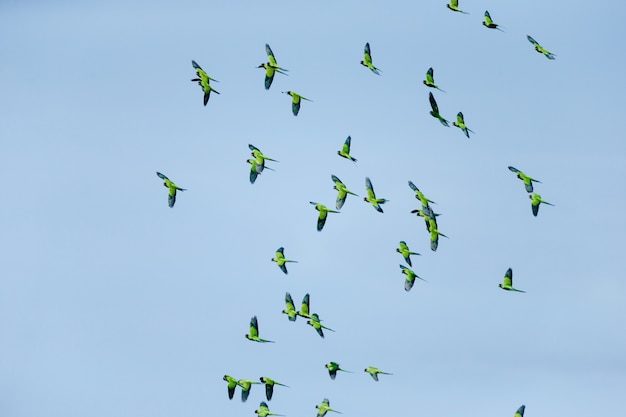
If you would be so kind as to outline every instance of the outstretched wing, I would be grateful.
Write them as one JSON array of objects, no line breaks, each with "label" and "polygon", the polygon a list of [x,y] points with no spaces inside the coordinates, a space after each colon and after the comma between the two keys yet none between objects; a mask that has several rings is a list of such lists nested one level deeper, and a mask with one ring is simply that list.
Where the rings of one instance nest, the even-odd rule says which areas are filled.
[{"label": "outstretched wing", "polygon": [[303,299],[301,304],[301,308],[300,313],[305,316],[310,316],[309,307],[310,297],[308,293],[303,297]]},{"label": "outstretched wing", "polygon": [[365,182],[366,182],[366,186],[368,197],[373,200],[375,200],[376,199],[373,187],[369,177],[366,177]]},{"label": "outstretched wing", "polygon": [[426,74],[426,80],[428,84],[434,84],[434,72],[432,67],[430,68],[429,68]]},{"label": "outstretched wing", "polygon": [[510,268],[508,268],[505,274],[503,282],[503,286],[507,286],[511,287],[513,285],[512,282],[512,274],[513,276],[512,269]]},{"label": "outstretched wing", "polygon": [[265,45],[266,52],[268,56],[271,66],[278,67],[277,62],[273,53],[273,52],[268,44]]},{"label": "outstretched wing", "polygon": [[493,20],[492,20],[488,11],[485,11],[484,16],[486,26],[489,26],[493,24]]},{"label": "outstretched wing", "polygon": [[435,114],[439,114],[439,111],[437,103],[431,91],[429,94],[429,101],[432,109]]},{"label": "outstretched wing", "polygon": [[541,45],[529,35],[527,35],[527,37],[528,41],[536,47]]},{"label": "outstretched wing", "polygon": [[464,125],[464,117],[462,113],[463,112],[458,112],[457,117],[457,123],[461,125]]},{"label": "outstretched wing", "polygon": [[256,315],[251,318],[250,325],[250,336],[253,337],[258,337],[258,323]]}]

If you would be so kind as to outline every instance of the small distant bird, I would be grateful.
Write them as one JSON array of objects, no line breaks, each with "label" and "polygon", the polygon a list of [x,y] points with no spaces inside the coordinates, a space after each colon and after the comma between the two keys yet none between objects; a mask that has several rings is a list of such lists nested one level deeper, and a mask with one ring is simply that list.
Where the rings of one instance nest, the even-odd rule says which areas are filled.
[{"label": "small distant bird", "polygon": [[517,174],[517,178],[523,181],[525,188],[528,193],[532,193],[533,191],[533,182],[540,183],[542,182],[527,175],[513,166],[509,166],[508,169],[513,172]]},{"label": "small distant bird", "polygon": [[432,67],[430,68],[429,68],[426,74],[426,79],[422,81],[428,87],[437,89],[445,93],[445,91],[439,88],[434,82],[434,72]]},{"label": "small distant bird", "polygon": [[228,382],[226,383],[228,383],[227,387],[229,399],[233,399],[235,389],[238,385],[238,380],[233,377],[228,375],[224,375],[223,380]]},{"label": "small distant bird", "polygon": [[378,375],[381,374],[388,375],[392,375],[394,374],[384,372],[375,367],[372,367],[370,366],[366,368],[363,371],[369,373],[375,381],[379,381]]},{"label": "small distant bird", "polygon": [[265,161],[267,161],[280,162],[276,160],[268,157],[261,152],[260,149],[251,144],[249,144],[249,149],[252,151],[251,154],[255,159],[257,166],[258,173],[260,173],[264,170],[265,166]]},{"label": "small distant bird", "polygon": [[361,63],[360,64],[368,68],[373,72],[378,75],[380,75],[380,70],[373,65],[371,55],[370,47],[369,43],[366,43],[364,49],[364,60],[359,62]]},{"label": "small distant bird", "polygon": [[250,381],[252,380],[239,379],[237,383],[241,388],[241,401],[244,402],[248,399],[251,388],[252,385],[257,384],[261,384],[260,382]]},{"label": "small distant bird", "polygon": [[525,409],[525,405],[523,405],[519,407],[514,416],[515,417],[523,417]]},{"label": "small distant bird", "polygon": [[265,384],[266,392],[266,397],[268,401],[270,401],[273,395],[273,390],[275,385],[283,386],[285,387],[289,387],[286,385],[278,382],[270,378],[266,377],[260,377],[260,381]]},{"label": "small distant bird", "polygon": [[249,333],[244,336],[249,340],[261,343],[276,343],[274,342],[269,340],[263,339],[259,337],[258,323],[256,315],[251,318],[250,324],[250,328]]},{"label": "small distant bird", "polygon": [[539,44],[538,42],[534,40],[531,36],[527,35],[527,38],[532,45],[534,46],[536,51],[543,54],[547,58],[551,60],[554,60],[556,55],[550,52]]},{"label": "small distant bird", "polygon": [[285,297],[285,302],[286,306],[285,310],[282,311],[282,313],[287,315],[289,320],[292,321],[296,321],[298,315],[292,298],[289,292],[286,292]]},{"label": "small distant bird", "polygon": [[296,314],[301,317],[309,319],[311,318],[310,311],[310,296],[307,292],[303,298],[300,309]]},{"label": "small distant bird", "polygon": [[548,202],[543,200],[542,199],[540,195],[536,193],[534,193],[528,197],[532,200],[531,201],[532,212],[535,217],[538,215],[539,207],[539,205],[543,203],[547,205],[554,206],[554,204]]},{"label": "small distant bird", "polygon": [[323,339],[325,337],[323,332],[323,328],[324,329],[334,332],[334,330],[328,327],[321,324],[321,320],[319,318],[318,314],[314,313],[312,314],[311,314],[310,318],[307,322],[307,324],[311,325]]},{"label": "small distant bird", "polygon": [[449,4],[446,5],[449,9],[455,12],[459,12],[465,14],[470,14],[466,12],[459,9],[458,4],[458,0],[451,0]]},{"label": "small distant bird", "polygon": [[276,72],[286,75],[287,69],[282,68],[278,65],[275,57],[269,45],[266,43],[265,48],[269,61],[258,66],[258,68],[263,68],[266,70],[265,81],[265,89],[268,91],[273,81],[274,76]]},{"label": "small distant bird", "polygon": [[429,228],[431,244],[431,249],[432,251],[436,251],[438,247],[438,244],[439,236],[442,236],[448,238],[447,236],[440,232],[439,231],[436,226],[436,222],[435,222],[430,219],[429,220]]},{"label": "small distant bird", "polygon": [[505,290],[525,293],[525,291],[514,288],[512,283],[513,277],[512,269],[508,268],[505,274],[504,279],[502,284],[498,284],[499,287]]},{"label": "small distant bird", "polygon": [[211,90],[217,94],[221,94],[210,86],[210,81],[218,82],[218,81],[208,76],[208,74],[192,59],[192,66],[196,69],[196,73],[198,78],[191,79],[192,82],[197,82],[201,86],[204,93],[204,105],[206,106],[208,102],[210,96]]},{"label": "small distant bird", "polygon": [[288,274],[287,268],[286,267],[286,263],[298,263],[298,261],[290,260],[285,258],[284,253],[284,247],[281,247],[276,250],[275,255],[276,256],[271,259],[274,263],[275,261],[279,267],[284,273],[284,274]]},{"label": "small distant bird", "polygon": [[342,157],[350,160],[356,163],[357,159],[353,158],[350,154],[351,138],[352,137],[348,136],[343,145],[342,150],[338,151],[337,152],[338,155]]},{"label": "small distant bird", "polygon": [[255,412],[259,417],[278,416],[285,416],[281,414],[277,414],[270,412],[270,411],[267,404],[265,402],[261,401],[259,407],[259,409],[255,410]]},{"label": "small distant bird", "polygon": [[292,111],[294,116],[297,116],[299,112],[301,104],[301,100],[312,101],[292,91],[287,91],[282,93],[289,94],[292,98]]},{"label": "small distant bird", "polygon": [[415,272],[408,268],[402,265],[399,265],[401,269],[403,274],[406,275],[405,286],[405,291],[410,291],[415,283],[415,279],[417,278],[423,281],[427,282],[427,281],[417,275]]},{"label": "small distant bird", "polygon": [[384,199],[377,199],[371,182],[369,178],[370,177],[366,177],[365,181],[367,193],[368,196],[364,198],[364,201],[369,202],[378,212],[383,213],[383,211],[380,205],[385,203],[390,200]]},{"label": "small distant bird", "polygon": [[176,196],[177,190],[182,192],[187,190],[177,186],[177,185],[166,176],[160,172],[156,172],[158,177],[164,180],[163,185],[169,189],[168,200],[168,204],[170,208],[174,207],[176,200]]},{"label": "small distant bird", "polygon": [[325,366],[328,370],[330,378],[333,380],[335,379],[338,371],[346,372],[348,373],[352,373],[352,372],[342,369],[338,363],[332,361],[328,363]]},{"label": "small distant bird", "polygon": [[440,115],[437,103],[431,91],[429,94],[429,99],[432,110],[430,113],[431,116],[438,119],[443,126],[449,127],[449,122]]},{"label": "small distant bird", "polygon": [[496,29],[502,31],[504,31],[498,27],[499,25],[494,23],[488,11],[485,11],[484,16],[484,21],[481,23],[488,28],[492,29]]},{"label": "small distant bird", "polygon": [[465,125],[464,118],[464,117],[461,111],[457,115],[457,120],[452,124],[455,126],[461,129],[468,139],[470,137],[468,132],[476,133],[470,129]]},{"label": "small distant bird", "polygon": [[348,190],[344,183],[342,183],[340,179],[334,175],[331,175],[331,179],[335,184],[333,188],[338,191],[336,203],[336,210],[340,210],[344,204],[348,194],[354,195],[355,196],[359,196],[349,190]]},{"label": "small distant bird", "polygon": [[409,266],[412,266],[412,261],[411,263],[410,255],[419,255],[421,254],[415,252],[411,252],[407,245],[405,241],[401,241],[399,242],[399,246],[400,247],[396,248],[396,252],[400,253],[403,257]]},{"label": "small distant bird", "polygon": [[330,408],[329,404],[329,400],[325,397],[323,401],[321,404],[314,406],[319,410],[316,417],[324,417],[328,411],[329,411],[335,412],[340,414],[342,413],[338,411],[331,408]]},{"label": "small distant bird", "polygon": [[429,199],[419,190],[417,186],[409,180],[408,183],[409,187],[415,192],[415,198],[419,200],[422,204],[423,209],[424,208],[428,208],[429,207],[429,203],[437,204],[437,203]]},{"label": "small distant bird", "polygon": [[328,213],[339,213],[339,211],[332,210],[328,209],[325,205],[318,203],[314,202],[310,202],[310,204],[314,205],[317,211],[319,211],[319,214],[317,222],[317,231],[321,231],[323,228],[325,224]]}]

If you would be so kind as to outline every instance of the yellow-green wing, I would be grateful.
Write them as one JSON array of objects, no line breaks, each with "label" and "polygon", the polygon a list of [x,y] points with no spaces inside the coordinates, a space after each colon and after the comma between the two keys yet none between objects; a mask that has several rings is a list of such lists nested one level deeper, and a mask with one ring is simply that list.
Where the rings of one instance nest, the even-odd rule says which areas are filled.
[{"label": "yellow-green wing", "polygon": [[366,43],[364,49],[364,62],[369,65],[373,64],[372,63],[372,59],[371,56],[370,47],[369,43]]},{"label": "yellow-green wing", "polygon": [[366,177],[366,187],[368,196],[371,200],[375,200],[376,199],[373,187],[369,177]]},{"label": "yellow-green wing", "polygon": [[250,325],[250,332],[249,334],[251,338],[255,338],[258,337],[258,323],[256,315],[251,318]]},{"label": "yellow-green wing", "polygon": [[268,56],[269,60],[271,66],[278,67],[277,62],[273,53],[268,43],[265,46],[266,52]]},{"label": "yellow-green wing", "polygon": [[503,286],[507,286],[510,287],[513,285],[512,282],[512,269],[510,268],[506,271],[503,283]]},{"label": "yellow-green wing", "polygon": [[426,78],[427,84],[432,85],[434,84],[434,72],[432,67],[430,68],[429,68],[426,74]]},{"label": "yellow-green wing", "polygon": [[304,297],[302,301],[300,313],[305,316],[310,316],[309,307],[309,294],[307,293]]},{"label": "yellow-green wing", "polygon": [[451,0],[450,3],[450,5],[454,8],[458,8],[458,0]]},{"label": "yellow-green wing", "polygon": [[484,16],[486,26],[489,26],[493,24],[493,20],[492,20],[488,11],[485,11]]},{"label": "yellow-green wing", "polygon": [[342,150],[343,153],[348,154],[349,154],[350,150],[351,140],[351,136],[348,136],[344,143]]}]

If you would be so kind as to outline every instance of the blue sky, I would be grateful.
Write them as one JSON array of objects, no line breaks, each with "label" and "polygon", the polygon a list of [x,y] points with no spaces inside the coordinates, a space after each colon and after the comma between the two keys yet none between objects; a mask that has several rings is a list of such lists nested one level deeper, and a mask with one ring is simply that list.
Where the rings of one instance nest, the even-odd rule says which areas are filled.
[{"label": "blue sky", "polygon": [[[466,16],[448,11],[444,1],[414,2],[267,3],[6,1],[0,5],[0,135],[4,157],[0,170],[7,183],[1,223],[4,266],[0,284],[0,416],[89,416],[251,415],[264,398],[262,386],[254,386],[248,401],[228,400],[223,374],[253,380],[265,375],[291,386],[276,389],[269,409],[290,416],[314,416],[323,397],[346,416],[409,415],[511,415],[526,403],[526,416],[560,414],[575,417],[619,412],[626,404],[622,392],[626,382],[626,296],[623,285],[625,141],[622,131],[625,4],[616,1],[553,3],[538,2],[460,2]],[[438,205],[440,231],[448,235],[432,253],[423,220],[409,213],[419,205],[406,181],[411,180]],[[286,290],[298,304],[305,293],[311,294],[311,307],[334,331],[322,339],[300,319],[292,324],[281,313]],[[452,121],[459,110],[474,133],[468,141],[459,129],[443,127],[429,115],[428,90],[421,82],[430,66],[444,93],[434,92],[442,115]],[[333,173],[361,197],[348,199],[340,214],[331,214],[321,234],[315,230],[317,213],[308,201],[334,206]],[[424,280],[406,294],[395,248],[401,239],[423,256],[413,257],[413,268]],[[535,189],[555,207],[542,207],[535,219],[522,183],[507,168],[510,164],[543,181]],[[277,160],[252,186],[248,180],[249,142]],[[263,88],[264,43],[269,43],[288,76],[277,75],[269,92]],[[206,108],[194,79],[193,58],[218,82]],[[167,208],[167,192],[154,172],[159,170],[185,189],[173,209]],[[378,196],[389,199],[381,215],[363,201],[365,177],[370,177]],[[243,338],[252,315],[258,316],[261,336],[277,343],[258,345]],[[295,261],[286,277],[270,260],[279,246]],[[311,99],[294,118],[286,90],[293,90]],[[528,293],[507,293],[497,287],[511,266],[515,285]],[[323,364],[332,360],[353,372],[331,381]],[[525,36],[530,35],[558,56],[552,62],[535,52]],[[367,41],[380,77],[359,65]],[[335,155],[350,134],[356,165]],[[394,374],[375,383],[362,369],[372,365]],[[491,31],[480,25],[485,8],[506,32]]]}]

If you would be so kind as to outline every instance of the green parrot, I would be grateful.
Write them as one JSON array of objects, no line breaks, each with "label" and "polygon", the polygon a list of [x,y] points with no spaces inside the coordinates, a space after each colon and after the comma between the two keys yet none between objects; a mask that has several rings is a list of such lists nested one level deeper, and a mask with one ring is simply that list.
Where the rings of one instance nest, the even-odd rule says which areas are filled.
[{"label": "green parrot", "polygon": [[459,12],[465,14],[470,14],[466,12],[459,9],[458,4],[458,0],[451,0],[449,4],[446,5],[449,9],[455,12]]},{"label": "green parrot", "polygon": [[284,249],[285,248],[281,247],[277,249],[275,253],[275,257],[271,259],[272,261],[277,263],[280,269],[286,274],[288,274],[288,272],[286,267],[286,263],[292,262],[293,263],[298,263],[298,261],[290,260],[286,259],[284,256]]},{"label": "green parrot", "polygon": [[255,384],[261,384],[260,382],[256,382],[249,380],[248,380],[241,379],[237,381],[237,383],[241,388],[241,401],[244,402],[247,400],[250,392],[251,386]]},{"label": "green parrot", "polygon": [[266,377],[262,377],[261,376],[260,381],[265,384],[266,392],[266,397],[269,402],[272,398],[274,386],[277,385],[287,387],[289,387],[270,378]]},{"label": "green parrot", "polygon": [[336,377],[338,371],[346,372],[348,373],[352,373],[352,372],[342,369],[338,363],[332,361],[328,363],[325,366],[328,370],[331,379],[334,380]]},{"label": "green parrot", "polygon": [[177,186],[177,185],[166,176],[160,172],[156,172],[158,177],[164,180],[163,185],[169,189],[168,200],[168,204],[170,208],[174,207],[176,200],[176,196],[177,190],[182,192],[187,190]]},{"label": "green parrot", "polygon": [[339,211],[332,210],[328,209],[325,205],[318,203],[314,202],[310,202],[310,204],[314,205],[317,211],[319,211],[319,214],[317,222],[317,231],[321,231],[323,228],[325,224],[328,212],[329,213],[339,213]]},{"label": "green parrot", "polygon": [[412,210],[411,213],[415,213],[419,216],[424,218],[426,226],[426,230],[430,233],[430,227],[431,223],[434,223],[436,229],[437,226],[436,217],[440,215],[439,213],[436,213],[428,206],[421,209]]},{"label": "green parrot", "polygon": [[285,297],[285,302],[286,306],[285,310],[282,311],[282,313],[287,315],[289,320],[292,321],[296,321],[298,315],[292,298],[289,292],[286,292]]},{"label": "green parrot", "polygon": [[425,196],[415,185],[412,181],[408,180],[408,184],[410,187],[415,193],[415,198],[419,200],[422,204],[423,209],[428,208],[429,208],[429,203],[438,204],[435,202],[425,197]]},{"label": "green parrot", "polygon": [[228,385],[227,386],[229,399],[233,399],[235,389],[238,385],[238,380],[233,377],[228,375],[224,375],[223,380],[227,381]]},{"label": "green parrot", "polygon": [[344,183],[335,175],[331,175],[331,179],[335,184],[333,188],[338,191],[336,203],[336,210],[340,210],[344,204],[348,194],[354,195],[355,196],[359,196],[349,190],[348,190]]},{"label": "green parrot", "polygon": [[430,113],[430,115],[439,120],[441,124],[449,128],[449,124],[447,120],[440,115],[437,103],[431,91],[429,94],[429,99],[432,110]]},{"label": "green parrot", "polygon": [[531,203],[532,212],[535,217],[538,215],[539,207],[540,204],[546,204],[552,206],[554,206],[554,204],[548,202],[543,200],[542,199],[540,195],[536,193],[534,193],[528,197],[532,200]]},{"label": "green parrot", "polygon": [[464,118],[464,117],[461,111],[457,115],[457,120],[452,124],[455,126],[461,129],[468,139],[470,137],[468,132],[476,133],[470,129],[465,125]]},{"label": "green parrot", "polygon": [[282,93],[289,94],[292,98],[292,111],[294,116],[297,116],[299,112],[301,104],[301,100],[312,101],[292,91],[286,91]]},{"label": "green parrot", "polygon": [[251,144],[249,144],[249,149],[252,151],[251,154],[255,159],[257,166],[258,173],[260,173],[264,170],[265,166],[265,161],[267,161],[280,162],[276,160],[271,158],[270,158],[264,155],[258,148]]},{"label": "green parrot", "polygon": [[517,178],[518,178],[523,181],[525,188],[528,193],[532,193],[533,191],[533,182],[540,183],[542,182],[527,175],[521,171],[514,167],[510,166],[509,165],[508,169],[513,172],[517,174]]},{"label": "green parrot", "polygon": [[520,292],[525,293],[525,291],[514,288],[512,283],[513,277],[512,269],[508,268],[505,274],[503,282],[504,283],[497,285],[504,290],[511,291]]},{"label": "green parrot", "polygon": [[250,164],[251,166],[249,177],[251,185],[252,184],[254,184],[259,174],[265,169],[267,169],[273,171],[273,169],[259,164],[255,158],[251,158],[246,160],[246,162]]},{"label": "green parrot", "polygon": [[309,305],[310,303],[310,297],[308,293],[303,297],[303,299],[301,305],[301,309],[296,314],[301,317],[309,319],[311,318]]},{"label": "green parrot", "polygon": [[357,159],[353,158],[350,154],[351,137],[349,136],[348,136],[343,145],[342,150],[338,151],[337,152],[338,155],[342,157],[350,160],[355,163],[357,162]]},{"label": "green parrot", "polygon": [[244,336],[249,340],[261,343],[276,343],[274,342],[269,340],[263,339],[258,336],[259,333],[258,328],[258,323],[257,318],[258,317],[254,316],[251,319],[250,324],[250,328],[249,333]]},{"label": "green parrot", "polygon": [[208,102],[210,96],[211,90],[217,94],[221,94],[210,86],[210,81],[218,82],[218,81],[208,76],[208,74],[192,59],[192,66],[196,69],[196,73],[198,78],[191,79],[192,82],[197,82],[201,86],[204,93],[204,105],[206,106]]},{"label": "green parrot", "polygon": [[547,58],[551,60],[554,60],[556,55],[550,52],[539,44],[538,42],[534,40],[531,36],[527,35],[527,38],[530,43],[534,46],[536,51],[543,54]]},{"label": "green parrot", "polygon": [[340,414],[342,413],[338,411],[333,409],[329,406],[329,400],[325,397],[322,403],[315,406],[318,410],[317,417],[324,417],[328,411],[329,411],[335,412]]},{"label": "green parrot", "polygon": [[330,331],[334,332],[334,330],[321,324],[321,320],[319,318],[318,314],[314,313],[312,313],[310,318],[307,322],[307,324],[311,325],[323,339],[324,337],[323,329],[326,329]]},{"label": "green parrot", "polygon": [[285,416],[281,414],[277,414],[270,412],[270,411],[267,404],[265,402],[261,401],[259,407],[259,409],[255,410],[255,412],[259,417],[278,416]]},{"label": "green parrot", "polygon": [[400,253],[403,257],[409,266],[412,266],[412,261],[411,263],[410,255],[422,255],[420,254],[415,252],[411,252],[407,245],[405,241],[401,241],[399,242],[399,246],[400,247],[396,248],[396,252]]},{"label": "green parrot", "polygon": [[265,89],[269,90],[276,72],[286,75],[287,69],[282,68],[278,65],[274,55],[269,45],[266,43],[265,48],[269,61],[258,66],[258,68],[263,68],[266,70],[265,81]]},{"label": "green parrot", "polygon": [[436,222],[433,221],[429,219],[429,228],[431,244],[431,250],[436,252],[438,245],[439,236],[442,236],[448,238],[447,236],[440,232],[439,231],[436,226]]},{"label": "green parrot", "polygon": [[428,87],[437,89],[445,93],[445,91],[439,88],[434,82],[434,72],[432,67],[430,67],[427,72],[426,75],[426,79],[422,81]]},{"label": "green parrot", "polygon": [[366,177],[365,181],[367,193],[368,196],[364,198],[364,201],[369,202],[378,212],[383,213],[383,211],[380,205],[385,203],[390,200],[384,199],[377,199],[371,182],[369,178],[370,177]]},{"label": "green parrot", "polygon": [[525,405],[523,405],[519,407],[514,416],[515,417],[523,417],[525,409]]},{"label": "green parrot", "polygon": [[371,55],[370,47],[369,43],[366,43],[364,49],[364,60],[360,62],[360,64],[368,68],[374,73],[378,75],[380,75],[380,70],[373,65]]},{"label": "green parrot", "polygon": [[370,367],[372,366],[365,368],[364,371],[365,372],[369,373],[371,376],[375,381],[379,381],[378,375],[381,374],[388,375],[392,375],[394,374],[384,372],[375,367]]},{"label": "green parrot", "polygon": [[494,23],[488,11],[485,11],[484,16],[484,21],[481,23],[486,27],[492,29],[496,29],[501,31],[504,32],[503,30],[498,27],[499,25]]},{"label": "green parrot", "polygon": [[402,273],[406,275],[405,286],[405,291],[408,291],[407,292],[411,290],[415,282],[415,278],[417,278],[423,281],[427,282],[426,280],[418,276],[415,272],[408,268],[402,265],[400,265],[400,267],[402,271]]}]

